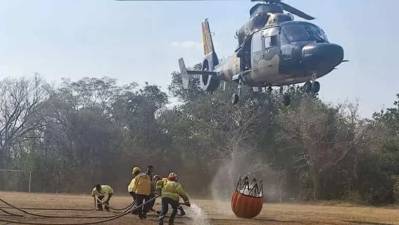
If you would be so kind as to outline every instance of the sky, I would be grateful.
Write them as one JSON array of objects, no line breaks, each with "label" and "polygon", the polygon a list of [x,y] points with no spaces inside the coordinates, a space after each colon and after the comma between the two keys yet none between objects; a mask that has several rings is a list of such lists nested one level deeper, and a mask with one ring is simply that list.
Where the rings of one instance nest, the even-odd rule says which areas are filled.
[{"label": "sky", "polygon": [[[236,31],[249,17],[249,9],[254,4],[247,0],[184,2],[128,2],[109,0],[0,0],[0,78],[9,77],[31,76],[38,73],[52,83],[59,82],[61,78],[79,79],[83,77],[100,77],[107,76],[118,79],[121,83],[136,82],[142,84],[146,82],[160,86],[166,91],[171,79],[170,73],[178,70],[177,58],[184,57],[187,65],[192,65],[202,61],[201,32],[201,23],[205,18],[209,18],[217,53],[221,58],[231,55],[237,46],[237,41],[234,37]],[[399,66],[399,19],[395,10],[399,8],[399,0],[286,0],[286,2],[317,18],[312,22],[324,29],[331,42],[339,44],[345,48],[345,56],[350,62],[340,65],[338,69],[320,79],[321,87],[320,97],[327,102],[333,104],[352,102],[359,104],[360,114],[364,117],[370,117],[373,112],[392,106],[399,89],[399,72],[396,66]]]}]

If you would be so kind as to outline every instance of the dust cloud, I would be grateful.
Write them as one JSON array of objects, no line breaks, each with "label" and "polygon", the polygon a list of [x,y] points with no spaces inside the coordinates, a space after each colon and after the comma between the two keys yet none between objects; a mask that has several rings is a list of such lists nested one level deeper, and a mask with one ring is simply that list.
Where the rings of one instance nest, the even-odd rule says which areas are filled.
[{"label": "dust cloud", "polygon": [[281,198],[282,195],[280,174],[270,168],[260,154],[248,148],[246,149],[236,149],[231,153],[230,157],[220,164],[221,166],[216,173],[211,186],[212,197],[216,204],[215,205],[217,212],[229,215],[233,215],[230,204],[231,195],[235,191],[236,183],[239,177],[244,176],[254,177],[263,181],[265,200],[272,199],[276,200]]}]

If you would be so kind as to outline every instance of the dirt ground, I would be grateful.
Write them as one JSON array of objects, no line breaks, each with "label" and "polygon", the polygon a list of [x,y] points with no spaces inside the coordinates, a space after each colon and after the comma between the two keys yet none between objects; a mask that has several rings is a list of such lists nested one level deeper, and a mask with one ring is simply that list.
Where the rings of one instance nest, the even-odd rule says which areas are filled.
[{"label": "dirt ground", "polygon": [[[192,200],[193,207],[187,210],[187,215],[183,217],[177,217],[175,224],[180,225],[229,225],[282,224],[286,225],[309,224],[361,224],[374,225],[399,224],[399,209],[393,207],[389,208],[382,208],[355,206],[347,204],[334,205],[318,204],[264,204],[262,213],[254,219],[249,220],[236,218],[231,211],[229,202],[206,200]],[[30,222],[34,222],[38,224],[79,224],[85,222],[92,222],[102,220],[93,218],[89,219],[81,219],[75,217],[88,216],[114,216],[114,213],[100,212],[93,211],[93,199],[87,195],[36,194],[0,192],[0,198],[18,207],[31,208],[64,208],[86,209],[86,211],[60,211],[38,210],[26,210],[30,212],[43,215],[55,215],[73,217],[60,219],[49,218],[45,219],[32,216],[19,217],[7,215],[0,210],[0,220],[6,220]],[[142,225],[158,224],[156,213],[150,213],[146,220],[139,220],[135,215],[128,215],[114,221],[102,224],[127,225],[144,224]],[[111,205],[115,208],[122,208],[128,205],[131,201],[130,197],[124,196],[114,196],[111,201]],[[21,214],[21,213],[5,207],[4,203],[0,203],[0,208],[12,213]],[[0,225],[11,224],[16,223],[4,222],[0,222]],[[159,203],[155,206],[159,209]]]}]

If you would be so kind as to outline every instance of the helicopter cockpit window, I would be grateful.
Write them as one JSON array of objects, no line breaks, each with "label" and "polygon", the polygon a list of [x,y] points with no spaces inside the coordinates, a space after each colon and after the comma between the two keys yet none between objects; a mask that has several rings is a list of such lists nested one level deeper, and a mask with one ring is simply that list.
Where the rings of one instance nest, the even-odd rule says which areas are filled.
[{"label": "helicopter cockpit window", "polygon": [[312,36],[312,37],[316,39],[316,41],[320,42],[324,42],[328,41],[327,37],[323,30],[319,28],[318,27],[313,25],[310,25],[305,27],[307,30]]},{"label": "helicopter cockpit window", "polygon": [[252,40],[252,52],[255,52],[262,51],[264,46],[262,42],[263,40],[264,42],[264,38],[262,36],[261,32],[258,32],[254,34]]},{"label": "helicopter cockpit window", "polygon": [[278,46],[278,36],[266,36],[268,37],[264,37],[265,48],[275,47]]},{"label": "helicopter cockpit window", "polygon": [[266,48],[274,47],[279,45],[279,39],[278,37],[280,32],[279,28],[271,28],[263,31],[262,34],[264,39],[265,47]]},{"label": "helicopter cockpit window", "polygon": [[275,36],[271,36],[270,39],[270,44],[273,48],[273,46],[278,46],[278,37],[276,34]]},{"label": "helicopter cockpit window", "polygon": [[268,48],[278,46],[279,44],[279,42],[278,35],[267,36],[267,34],[260,32],[258,32],[254,34],[252,40],[252,52],[255,52],[262,51]]},{"label": "helicopter cockpit window", "polygon": [[306,23],[296,23],[292,24],[287,24],[282,27],[282,32],[285,36],[288,41],[291,42],[311,41],[322,42],[328,42],[328,40],[323,30],[314,25]]},{"label": "helicopter cockpit window", "polygon": [[265,47],[266,48],[270,48],[272,46],[271,43],[271,37],[264,37]]}]

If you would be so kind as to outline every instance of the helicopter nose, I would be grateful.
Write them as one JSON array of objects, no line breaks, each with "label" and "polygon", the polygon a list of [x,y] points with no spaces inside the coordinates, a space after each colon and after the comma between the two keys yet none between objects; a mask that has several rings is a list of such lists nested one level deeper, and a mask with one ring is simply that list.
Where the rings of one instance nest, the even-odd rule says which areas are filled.
[{"label": "helicopter nose", "polygon": [[306,70],[315,72],[320,73],[320,75],[330,72],[332,70],[342,62],[344,57],[344,51],[342,47],[338,45],[334,44],[326,43],[318,43],[316,44],[308,44],[302,48],[302,60]]}]

